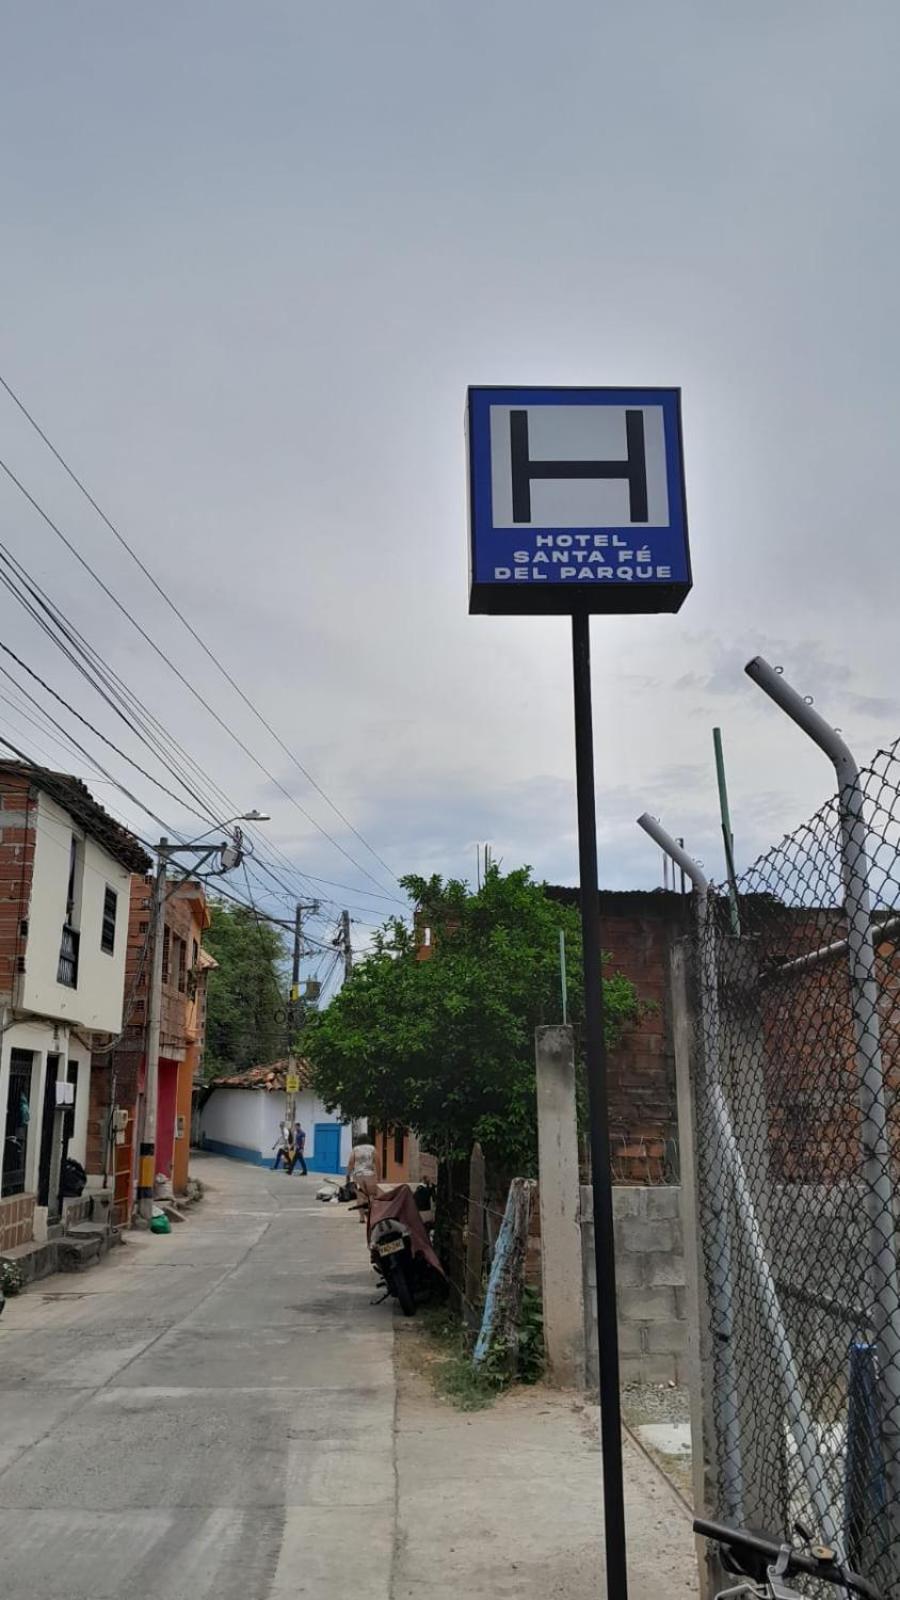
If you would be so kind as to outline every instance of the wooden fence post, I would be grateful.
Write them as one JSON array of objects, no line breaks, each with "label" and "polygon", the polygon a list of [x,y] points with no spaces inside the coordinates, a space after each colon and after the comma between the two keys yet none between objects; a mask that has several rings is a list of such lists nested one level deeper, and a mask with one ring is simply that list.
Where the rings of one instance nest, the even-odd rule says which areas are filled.
[{"label": "wooden fence post", "polygon": [[482,1365],[493,1350],[510,1365],[515,1361],[532,1199],[536,1185],[535,1180],[516,1178],[512,1180],[489,1279],[482,1322],[473,1357],[476,1368]]},{"label": "wooden fence post", "polygon": [[485,1210],[484,1206],[485,1184],[485,1162],[480,1144],[476,1142],[473,1146],[470,1159],[469,1174],[464,1316],[468,1325],[475,1327],[480,1319],[482,1284]]}]

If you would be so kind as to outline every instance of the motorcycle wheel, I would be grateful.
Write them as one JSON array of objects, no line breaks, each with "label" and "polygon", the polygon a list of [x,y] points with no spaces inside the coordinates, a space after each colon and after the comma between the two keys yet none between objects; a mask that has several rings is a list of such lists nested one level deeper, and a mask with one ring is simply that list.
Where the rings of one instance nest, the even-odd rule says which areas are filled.
[{"label": "motorcycle wheel", "polygon": [[391,1267],[390,1274],[390,1287],[400,1306],[404,1316],[411,1317],[416,1314],[416,1303],[407,1276],[405,1264],[398,1262]]}]

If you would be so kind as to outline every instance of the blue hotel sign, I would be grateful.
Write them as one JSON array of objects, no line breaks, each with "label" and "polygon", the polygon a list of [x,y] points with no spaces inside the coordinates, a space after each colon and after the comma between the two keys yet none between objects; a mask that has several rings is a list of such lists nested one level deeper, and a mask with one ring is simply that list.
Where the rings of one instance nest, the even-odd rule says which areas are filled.
[{"label": "blue hotel sign", "polygon": [[679,389],[472,388],[468,392],[467,419],[469,471],[470,560],[470,613],[677,612],[692,586],[685,500]]}]

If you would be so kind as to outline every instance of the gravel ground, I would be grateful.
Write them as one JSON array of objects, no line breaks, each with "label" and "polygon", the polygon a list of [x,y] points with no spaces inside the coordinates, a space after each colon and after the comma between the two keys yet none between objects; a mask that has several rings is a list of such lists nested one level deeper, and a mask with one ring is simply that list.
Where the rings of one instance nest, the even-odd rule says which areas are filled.
[{"label": "gravel ground", "polygon": [[631,1384],[624,1389],[622,1395],[623,1420],[642,1447],[663,1472],[685,1501],[691,1506],[693,1498],[692,1462],[690,1452],[682,1449],[676,1454],[659,1449],[651,1438],[641,1432],[646,1427],[654,1428],[660,1425],[690,1425],[690,1402],[688,1390],[684,1387]]},{"label": "gravel ground", "polygon": [[690,1422],[690,1406],[689,1393],[686,1387],[630,1384],[623,1389],[622,1396],[623,1413],[630,1426],[643,1423]]}]

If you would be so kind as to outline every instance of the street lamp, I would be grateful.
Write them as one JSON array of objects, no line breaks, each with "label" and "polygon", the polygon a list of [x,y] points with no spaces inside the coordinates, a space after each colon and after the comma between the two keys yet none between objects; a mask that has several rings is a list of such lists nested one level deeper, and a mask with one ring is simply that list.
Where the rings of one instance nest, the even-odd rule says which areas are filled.
[{"label": "street lamp", "polygon": [[220,856],[219,874],[238,866],[242,858],[242,834],[237,826],[229,844],[206,845],[203,841],[212,833],[242,822],[269,821],[269,817],[255,810],[214,825],[196,840],[174,845],[164,836],[157,847],[157,871],[155,880],[151,921],[153,942],[147,1014],[145,1095],[140,1147],[138,1198],[138,1212],[149,1223],[153,1215],[161,1019],[161,1001],[167,872],[169,859],[177,853],[199,853],[199,859],[194,861],[194,871],[218,852]]}]

